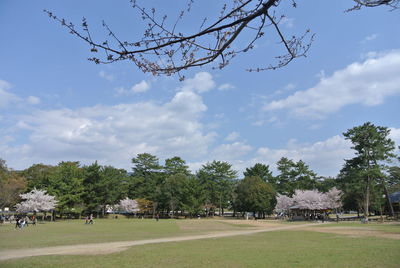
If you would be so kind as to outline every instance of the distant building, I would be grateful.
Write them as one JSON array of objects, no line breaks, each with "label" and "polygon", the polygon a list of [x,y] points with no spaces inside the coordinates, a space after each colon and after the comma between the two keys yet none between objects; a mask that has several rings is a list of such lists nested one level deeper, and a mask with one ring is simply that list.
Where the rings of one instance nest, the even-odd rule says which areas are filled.
[{"label": "distant building", "polygon": [[400,213],[400,191],[396,192],[395,192],[391,194],[389,194],[389,199],[391,204],[392,204],[394,212],[396,213]]}]

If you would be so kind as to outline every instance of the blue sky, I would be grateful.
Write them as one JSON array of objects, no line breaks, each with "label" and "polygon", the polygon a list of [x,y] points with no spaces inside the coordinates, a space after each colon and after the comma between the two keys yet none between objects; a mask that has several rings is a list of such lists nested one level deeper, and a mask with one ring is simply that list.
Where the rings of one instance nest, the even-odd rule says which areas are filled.
[{"label": "blue sky", "polygon": [[[132,64],[125,62],[108,65],[96,65],[86,60],[91,55],[88,47],[46,16],[42,10],[46,9],[79,25],[83,15],[87,18],[96,40],[103,40],[106,34],[100,25],[103,19],[121,36],[130,41],[142,34],[143,27],[136,11],[130,8],[129,1],[40,1],[2,0],[0,6],[0,157],[6,160],[9,168],[24,169],[35,163],[55,164],[69,160],[89,164],[96,160],[100,163],[130,170],[132,157],[144,152],[152,153],[162,160],[176,155],[182,157],[194,171],[208,161],[217,160],[228,161],[239,171],[258,162],[270,165],[273,170],[277,161],[283,156],[297,160],[303,160],[320,175],[336,176],[345,159],[352,157],[350,145],[341,134],[348,129],[368,121],[391,128],[391,138],[400,144],[400,58],[399,11],[391,11],[385,7],[356,11],[349,13],[343,12],[352,6],[352,0],[334,1],[333,5],[325,1],[300,1],[296,9],[283,5],[276,9],[277,14],[287,15],[281,26],[287,35],[303,33],[308,27],[316,36],[307,58],[302,58],[279,70],[262,72],[245,72],[247,68],[265,67],[275,56],[282,52],[274,33],[270,31],[256,43],[256,48],[249,53],[238,56],[223,70],[213,70],[211,66],[189,70],[183,74],[188,78],[181,83],[178,76],[163,77],[140,73]],[[182,31],[190,33],[199,27],[199,19],[206,16],[210,18],[219,10],[222,1],[201,0],[195,2],[191,16],[180,26]],[[174,18],[185,1],[141,1],[148,6],[157,6],[157,12]],[[239,46],[246,41],[246,32],[235,45]]]}]

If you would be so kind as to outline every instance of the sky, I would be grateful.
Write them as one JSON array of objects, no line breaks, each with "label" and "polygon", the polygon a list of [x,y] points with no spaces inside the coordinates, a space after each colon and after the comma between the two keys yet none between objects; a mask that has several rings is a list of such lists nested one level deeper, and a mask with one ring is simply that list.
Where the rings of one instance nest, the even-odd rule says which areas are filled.
[{"label": "sky", "polygon": [[[267,164],[276,173],[276,162],[282,157],[304,161],[320,176],[337,176],[345,160],[354,156],[351,145],[341,134],[351,128],[368,122],[391,129],[390,137],[400,146],[400,27],[400,11],[382,7],[345,12],[354,3],[350,0],[326,1],[298,1],[297,8],[281,5],[275,9],[277,15],[285,15],[280,28],[288,36],[301,34],[309,28],[316,36],[306,57],[298,59],[285,67],[274,71],[248,72],[248,68],[266,67],[283,50],[271,28],[267,29],[264,37],[256,42],[254,49],[233,59],[227,67],[219,71],[214,65],[184,71],[185,81],[179,81],[179,76],[154,76],[142,73],[131,63],[123,62],[99,66],[86,59],[92,56],[89,47],[47,16],[43,8],[79,26],[82,16],[87,19],[94,39],[101,41],[108,37],[102,26],[102,19],[124,40],[133,41],[143,35],[144,27],[137,10],[132,9],[129,0],[114,1],[98,0],[79,1],[23,0],[1,0],[0,5],[0,158],[6,160],[8,167],[18,170],[40,163],[55,165],[62,161],[79,161],[84,165],[97,161],[102,165],[110,165],[130,171],[132,167],[131,159],[144,152],[156,155],[162,165],[165,159],[178,156],[185,160],[192,170],[196,171],[205,163],[216,160],[229,162],[239,173],[257,163]],[[198,0],[194,4],[188,17],[178,26],[182,32],[191,33],[198,29],[204,16],[209,23],[218,13],[224,1]],[[173,22],[187,1],[137,0],[147,7],[157,7],[156,12],[161,17],[165,13]],[[250,29],[239,37],[234,46],[243,46],[251,33]]]}]

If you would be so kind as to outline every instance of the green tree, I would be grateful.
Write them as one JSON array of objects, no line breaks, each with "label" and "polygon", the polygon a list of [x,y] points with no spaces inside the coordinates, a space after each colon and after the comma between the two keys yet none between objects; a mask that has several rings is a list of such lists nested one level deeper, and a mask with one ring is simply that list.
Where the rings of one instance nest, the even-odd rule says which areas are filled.
[{"label": "green tree", "polygon": [[4,159],[0,159],[0,208],[9,207],[13,207],[19,200],[19,195],[25,191],[27,186],[26,179],[19,173],[8,168]]},{"label": "green tree", "polygon": [[327,177],[321,176],[317,178],[316,179],[316,187],[319,192],[327,193],[325,192],[327,192],[334,187],[338,188],[338,183],[335,177]]},{"label": "green tree", "polygon": [[394,142],[388,137],[391,130],[385,127],[376,126],[369,122],[353,128],[343,134],[347,140],[351,141],[353,145],[352,147],[355,151],[356,156],[352,160],[353,168],[358,170],[361,185],[363,185],[365,194],[363,203],[364,217],[366,220],[368,219],[371,195],[371,190],[376,184],[380,183],[386,188],[382,171],[384,163],[394,157],[393,151],[395,150]]},{"label": "green tree", "polygon": [[159,165],[159,161],[157,157],[148,153],[141,153],[143,154],[138,154],[136,158],[132,158],[132,163],[134,164],[133,171],[133,176],[144,177],[145,177],[152,174],[152,173],[159,172],[163,168]]},{"label": "green tree", "polygon": [[191,176],[187,178],[186,185],[186,189],[184,197],[183,205],[183,209],[188,212],[190,217],[195,216],[202,213],[203,211],[203,203],[204,205],[206,199],[199,180],[195,177]]},{"label": "green tree", "polygon": [[233,170],[231,164],[224,162],[214,160],[213,162],[203,165],[201,169],[197,173],[197,177],[201,185],[202,185],[207,205],[214,212],[213,208],[218,206],[219,210],[219,215],[222,215],[224,208],[228,207],[229,205],[228,201],[230,201],[232,195],[234,183],[234,179],[237,175],[237,171]]},{"label": "green tree", "polygon": [[362,184],[363,178],[361,177],[361,173],[358,167],[358,163],[359,159],[354,159],[350,160],[347,160],[344,165],[337,177],[338,188],[342,190],[344,194],[343,197],[343,209],[348,210],[354,210],[358,212],[358,213],[363,210],[363,203],[365,192],[363,182]]},{"label": "green tree", "polygon": [[47,188],[51,181],[57,169],[57,167],[49,165],[41,164],[35,164],[30,167],[22,172],[23,176],[26,178],[28,185],[28,191],[30,191],[34,189],[34,188],[39,189],[47,189]]},{"label": "green tree", "polygon": [[389,167],[388,172],[387,179],[388,189],[389,193],[400,191],[400,167],[398,166],[391,166],[393,167]]},{"label": "green tree", "polygon": [[94,212],[98,212],[101,205],[101,196],[106,189],[101,188],[101,166],[96,162],[88,166],[84,166],[85,173],[83,182],[84,190],[83,198],[87,212],[93,213]]},{"label": "green tree", "polygon": [[168,206],[170,211],[172,211],[172,216],[174,216],[176,210],[182,210],[186,198],[187,192],[187,176],[178,172],[177,174],[173,174],[168,176],[165,180],[163,191],[166,197]]},{"label": "green tree", "polygon": [[254,177],[246,177],[239,182],[235,190],[236,196],[236,202],[235,206],[239,211],[244,212],[249,211],[253,212],[255,217],[257,211],[259,217],[265,218],[265,213],[269,214],[272,212],[276,204],[276,194],[271,184],[264,181],[259,177],[252,176]]},{"label": "green tree", "polygon": [[48,194],[56,196],[57,202],[57,209],[61,217],[66,212],[81,212],[75,210],[77,205],[79,205],[83,203],[82,197],[84,192],[83,181],[84,175],[84,171],[80,166],[79,162],[67,161],[69,162],[60,162],[48,178],[49,178],[47,187],[41,189],[47,189]]},{"label": "green tree", "polygon": [[317,188],[317,175],[301,160],[295,163],[293,160],[283,157],[277,162],[277,168],[279,172],[278,176],[276,178],[276,182],[275,186],[278,193],[286,195],[292,195],[296,189],[303,190],[312,190]]},{"label": "green tree", "polygon": [[127,195],[128,185],[128,176],[127,171],[123,169],[119,169],[111,166],[102,166],[101,171],[101,180],[100,187],[106,190],[101,198],[103,216],[107,205],[113,205],[118,203],[121,199]]},{"label": "green tree", "polygon": [[129,190],[129,196],[132,198],[139,198],[146,199],[152,201],[153,207],[153,214],[159,209],[165,209],[168,205],[166,201],[166,197],[163,191],[163,186],[165,178],[162,167],[159,163],[159,159],[155,156],[148,153],[137,154],[137,157],[132,159],[133,167],[133,173],[130,181]]},{"label": "green tree", "polygon": [[127,173],[124,169],[119,169],[109,166],[101,166],[96,162],[91,165],[84,167],[85,172],[84,181],[83,179],[84,191],[83,198],[88,212],[100,212],[104,216],[106,209],[106,205],[113,205],[127,195],[127,184],[128,178]]},{"label": "green tree", "polygon": [[164,172],[167,174],[165,175],[182,174],[187,176],[191,175],[189,168],[184,160],[177,156],[165,160]]},{"label": "green tree", "polygon": [[246,169],[243,173],[245,177],[252,177],[256,176],[259,177],[265,182],[271,183],[273,185],[277,182],[272,174],[272,170],[271,172],[270,169],[269,165],[265,165],[260,163],[256,163],[253,167],[247,168]]}]

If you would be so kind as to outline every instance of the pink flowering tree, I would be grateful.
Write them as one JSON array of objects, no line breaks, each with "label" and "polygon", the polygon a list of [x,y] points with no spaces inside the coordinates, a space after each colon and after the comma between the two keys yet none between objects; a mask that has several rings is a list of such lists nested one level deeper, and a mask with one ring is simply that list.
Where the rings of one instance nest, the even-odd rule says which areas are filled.
[{"label": "pink flowering tree", "polygon": [[341,199],[343,194],[342,191],[338,190],[335,186],[334,188],[330,189],[327,193],[323,194],[323,200],[325,204],[324,204],[326,208],[335,209],[337,209],[341,207],[342,205]]},{"label": "pink flowering tree", "polygon": [[341,207],[342,203],[341,204],[342,191],[341,191],[334,187],[326,193],[322,193],[316,190],[296,190],[292,198],[287,196],[278,194],[277,197],[277,204],[275,208],[276,212],[281,212],[288,211],[292,207],[305,211],[315,211],[314,212],[319,210],[334,209],[336,210]]},{"label": "pink flowering tree", "polygon": [[323,199],[324,201],[323,194],[319,192],[316,190],[305,190],[307,191],[296,190],[294,195],[293,196],[293,200],[295,205],[296,205],[301,209],[316,210],[321,209],[325,209]]},{"label": "pink flowering tree", "polygon": [[285,195],[278,194],[276,198],[277,199],[277,203],[275,209],[278,212],[283,212],[289,210],[289,209],[293,204],[293,199]]},{"label": "pink flowering tree", "polygon": [[54,196],[48,195],[45,190],[39,190],[35,188],[30,192],[25,194],[21,194],[20,196],[23,201],[22,202],[17,204],[15,209],[19,212],[28,212],[33,211],[35,215],[38,212],[45,212],[45,213],[52,210],[56,207],[57,203],[57,201]]},{"label": "pink flowering tree", "polygon": [[137,202],[138,201],[134,200],[128,198],[124,198],[126,199],[120,200],[119,207],[121,211],[129,213],[136,213],[139,211],[139,207]]}]

